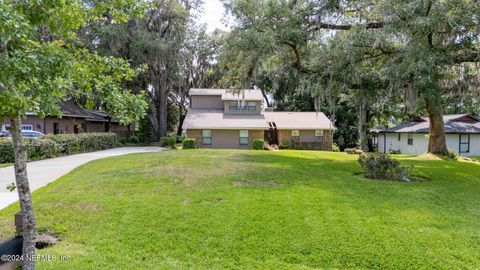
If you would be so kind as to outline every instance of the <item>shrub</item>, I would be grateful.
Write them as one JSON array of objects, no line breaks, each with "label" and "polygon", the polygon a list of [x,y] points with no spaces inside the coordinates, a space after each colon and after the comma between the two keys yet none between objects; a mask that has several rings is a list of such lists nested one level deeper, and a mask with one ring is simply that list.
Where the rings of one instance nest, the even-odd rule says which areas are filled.
[{"label": "shrub", "polygon": [[60,156],[61,152],[60,146],[52,140],[48,139],[29,139],[25,138],[25,143],[27,150],[29,160],[37,160],[56,157]]},{"label": "shrub", "polygon": [[113,148],[118,145],[118,136],[114,133],[83,133],[81,134],[74,135],[77,139],[78,145],[81,152],[87,152],[103,150]]},{"label": "shrub", "polygon": [[412,171],[411,167],[405,166],[400,165],[399,161],[387,155],[378,153],[364,153],[359,157],[358,161],[361,166],[363,170],[364,176],[368,178],[379,179],[393,179],[405,181],[409,181],[411,177]]},{"label": "shrub", "polygon": [[[72,134],[48,135],[42,138],[24,138],[29,160],[37,160],[56,157],[75,153],[96,151],[103,150],[118,146],[117,135],[113,133],[85,133],[76,135]],[[10,163],[14,162],[14,154],[11,140],[0,140],[0,163]]]},{"label": "shrub", "polygon": [[335,152],[340,152],[340,150],[339,146],[335,143],[333,143],[332,146],[332,151]]},{"label": "shrub", "polygon": [[58,144],[59,144],[62,154],[70,154],[82,152],[87,152],[103,150],[112,148],[118,146],[118,139],[116,133],[84,133],[80,134],[70,134],[48,135],[43,138],[52,140]]},{"label": "shrub", "polygon": [[129,137],[127,141],[127,142],[135,144],[138,144],[140,141],[138,137],[134,135],[133,135]]},{"label": "shrub", "polygon": [[191,138],[187,138],[183,140],[182,144],[182,148],[185,149],[195,149],[196,147],[196,140]]},{"label": "shrub", "polygon": [[164,147],[168,146],[169,147],[173,147],[175,145],[176,141],[176,137],[175,136],[172,136],[168,137],[162,137],[160,140],[160,146]]},{"label": "shrub", "polygon": [[280,144],[280,149],[289,149],[291,144],[290,143],[289,141],[282,141]]},{"label": "shrub", "polygon": [[14,162],[14,156],[12,144],[11,140],[0,140],[0,163],[10,163]]},{"label": "shrub", "polygon": [[265,146],[265,142],[261,139],[255,139],[254,141],[253,139],[252,148],[255,150],[264,150]]}]

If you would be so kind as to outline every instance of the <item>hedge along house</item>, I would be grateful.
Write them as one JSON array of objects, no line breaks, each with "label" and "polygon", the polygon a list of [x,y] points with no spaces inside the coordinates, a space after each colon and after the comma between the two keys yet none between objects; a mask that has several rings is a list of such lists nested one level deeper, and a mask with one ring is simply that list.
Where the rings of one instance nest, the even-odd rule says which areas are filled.
[{"label": "hedge along house", "polygon": [[[400,125],[380,131],[377,139],[378,147],[378,151],[382,153],[388,153],[395,152],[414,156],[422,154],[426,152],[428,147],[429,121],[427,117],[419,117],[412,122]],[[447,148],[451,151],[462,156],[480,156],[480,118],[466,114],[457,114],[455,115],[444,115],[443,119],[445,128]]]},{"label": "hedge along house", "polygon": [[187,137],[194,138],[199,148],[249,149],[255,139],[262,139],[271,144],[278,144],[287,141],[292,147],[316,150],[332,150],[332,145],[334,128],[332,123],[322,112],[285,112],[263,111],[262,106],[263,96],[260,90],[254,89],[241,90],[238,94],[226,89],[190,89],[190,107],[184,122],[183,129]]},{"label": "hedge along house", "polygon": [[[112,132],[116,133],[120,136],[127,136],[130,131],[130,127],[121,125],[116,121],[115,121],[104,112],[95,110],[88,110],[82,108],[71,101],[65,101],[60,103],[62,115],[61,117],[53,116],[49,116],[42,118],[32,113],[27,113],[27,117],[22,122],[22,130],[29,130],[38,131],[47,134],[72,134],[92,132]],[[10,119],[6,117],[0,127],[2,131],[8,131],[10,127]]]}]

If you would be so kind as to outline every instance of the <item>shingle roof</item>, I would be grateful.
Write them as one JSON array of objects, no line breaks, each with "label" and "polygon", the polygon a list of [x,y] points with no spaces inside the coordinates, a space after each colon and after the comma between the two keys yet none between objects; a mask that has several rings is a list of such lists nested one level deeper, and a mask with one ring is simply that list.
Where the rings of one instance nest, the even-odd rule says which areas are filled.
[{"label": "shingle roof", "polygon": [[[480,121],[477,117],[466,114],[455,114],[453,115],[444,115],[443,119],[445,127],[445,133],[451,133],[455,134],[462,133],[476,134],[480,134]],[[429,119],[426,117],[421,117],[416,121],[399,125],[395,127],[390,128],[380,131],[386,133],[429,133]],[[470,119],[470,121],[466,121],[466,119]]]},{"label": "shingle roof", "polygon": [[279,129],[312,129],[333,130],[335,129],[333,125],[330,120],[326,117],[324,113],[320,112],[263,112],[268,122],[274,122]]},{"label": "shingle roof", "polygon": [[204,89],[192,88],[189,92],[190,95],[208,95],[221,96],[222,100],[229,101],[239,100],[254,101],[263,101],[263,96],[260,90],[256,89],[243,89],[238,91],[227,89]]},{"label": "shingle roof", "polygon": [[184,121],[184,128],[189,129],[260,129],[264,130],[270,128],[264,116],[260,114],[250,115],[224,114],[222,110],[196,109],[189,109],[186,117]]},{"label": "shingle roof", "polygon": [[189,129],[267,129],[271,126],[268,124],[274,122],[278,129],[314,129],[333,130],[334,128],[331,122],[322,112],[264,112],[261,114],[224,114],[223,110],[191,109],[188,112],[184,122],[184,128]]}]

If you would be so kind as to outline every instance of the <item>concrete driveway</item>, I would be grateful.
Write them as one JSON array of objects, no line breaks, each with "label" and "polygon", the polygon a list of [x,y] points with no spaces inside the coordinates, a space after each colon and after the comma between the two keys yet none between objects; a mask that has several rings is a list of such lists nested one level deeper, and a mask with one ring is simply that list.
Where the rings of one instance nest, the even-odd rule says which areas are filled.
[{"label": "concrete driveway", "polygon": [[[27,167],[29,178],[30,187],[32,191],[40,188],[68,173],[74,169],[88,162],[99,159],[109,157],[135,153],[157,152],[165,149],[158,147],[125,147],[121,148],[116,148],[102,151],[85,153],[38,161],[29,162]],[[14,171],[13,166],[0,168],[0,210],[19,200],[17,190],[10,192],[6,188],[8,184],[15,182]]]}]

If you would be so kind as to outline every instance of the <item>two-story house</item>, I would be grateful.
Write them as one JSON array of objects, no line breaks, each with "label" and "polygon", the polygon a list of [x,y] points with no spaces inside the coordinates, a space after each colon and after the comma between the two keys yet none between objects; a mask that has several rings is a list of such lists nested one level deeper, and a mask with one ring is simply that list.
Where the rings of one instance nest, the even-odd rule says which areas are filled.
[{"label": "two-story house", "polygon": [[331,121],[321,112],[276,112],[269,110],[263,110],[262,106],[263,96],[260,90],[254,89],[242,90],[238,93],[225,89],[191,89],[189,93],[191,102],[190,107],[184,122],[184,131],[187,137],[196,139],[198,148],[208,148],[247,149],[251,148],[253,140],[261,139],[273,144],[279,144],[286,141],[291,145],[298,148],[322,150],[331,150],[332,144],[334,127]]}]

